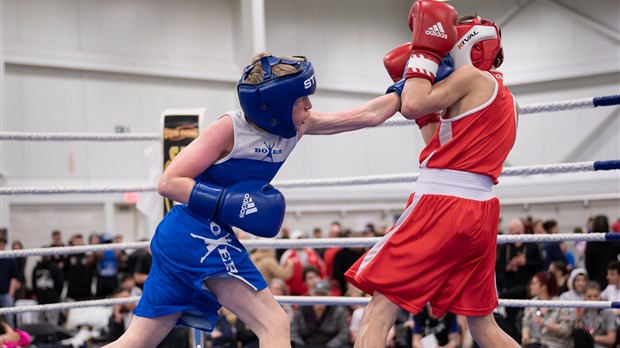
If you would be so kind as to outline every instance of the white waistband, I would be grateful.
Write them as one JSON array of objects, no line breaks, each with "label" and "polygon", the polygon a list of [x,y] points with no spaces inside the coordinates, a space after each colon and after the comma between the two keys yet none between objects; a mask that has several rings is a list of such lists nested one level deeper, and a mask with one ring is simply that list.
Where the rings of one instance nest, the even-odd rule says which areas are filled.
[{"label": "white waistband", "polygon": [[416,194],[430,194],[454,196],[462,198],[482,201],[496,198],[492,192],[493,182],[491,178],[485,175],[477,174],[468,172],[445,169],[426,168],[422,168],[414,190]]}]

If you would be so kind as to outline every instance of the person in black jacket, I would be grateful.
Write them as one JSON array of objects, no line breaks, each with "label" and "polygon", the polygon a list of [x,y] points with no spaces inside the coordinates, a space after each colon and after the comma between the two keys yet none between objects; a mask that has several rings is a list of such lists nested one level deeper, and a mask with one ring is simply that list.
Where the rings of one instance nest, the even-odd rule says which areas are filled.
[{"label": "person in black jacket", "polygon": [[[64,285],[64,277],[62,271],[58,266],[58,263],[53,260],[51,256],[43,256],[32,271],[32,287],[37,300],[39,304],[50,304],[60,302],[60,298]],[[59,311],[45,311],[45,317],[47,322],[54,325],[59,325],[58,319],[60,314]]]},{"label": "person in black jacket", "polygon": [[[537,243],[527,243],[517,242],[504,244],[499,246],[496,260],[497,286],[500,298],[509,299],[527,299],[527,284],[536,273],[543,270],[543,258]],[[524,234],[524,223],[519,219],[514,219],[508,222],[508,234]],[[507,321],[511,323],[521,323],[517,318],[523,311],[523,308],[516,308],[510,307],[506,309]],[[514,328],[520,333],[520,327]]]},{"label": "person in black jacket", "polygon": [[[585,254],[585,267],[588,272],[590,279],[598,282],[602,288],[606,287],[608,283],[606,277],[607,267],[610,261],[617,260],[618,255],[620,252],[620,241],[615,241],[593,242],[589,241],[586,243]],[[605,215],[599,215],[594,217],[592,224],[592,233],[608,233],[610,230],[608,217]]]}]

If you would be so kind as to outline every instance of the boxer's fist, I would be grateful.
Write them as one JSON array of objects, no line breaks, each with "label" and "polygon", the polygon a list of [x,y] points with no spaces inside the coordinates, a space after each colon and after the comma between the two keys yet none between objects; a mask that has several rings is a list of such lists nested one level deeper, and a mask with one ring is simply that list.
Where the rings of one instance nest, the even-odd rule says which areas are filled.
[{"label": "boxer's fist", "polygon": [[415,77],[426,78],[432,83],[436,77],[439,63],[444,56],[451,51],[457,40],[456,22],[457,16],[456,10],[449,4],[442,2],[430,0],[422,0],[414,2],[409,14],[409,26],[412,31],[412,36],[411,55],[407,65],[406,78]]},{"label": "boxer's fist", "polygon": [[222,187],[207,183],[196,183],[191,193],[188,206],[192,211],[205,218],[222,221],[252,234],[263,237],[274,237],[279,231],[284,217],[286,203],[283,195],[271,185],[265,182],[253,180],[241,182],[227,187]]},{"label": "boxer's fist", "polygon": [[410,56],[411,52],[411,43],[407,42],[395,48],[389,52],[384,56],[383,61],[385,67],[393,82],[395,83],[403,78],[404,71]]}]

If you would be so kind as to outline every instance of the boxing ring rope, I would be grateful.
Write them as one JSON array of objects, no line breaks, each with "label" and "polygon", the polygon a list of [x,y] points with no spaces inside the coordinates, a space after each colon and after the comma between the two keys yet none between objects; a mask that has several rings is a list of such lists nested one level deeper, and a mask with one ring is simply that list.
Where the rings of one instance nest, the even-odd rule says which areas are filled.
[{"label": "boxing ring rope", "polygon": [[[286,249],[308,247],[313,248],[346,247],[371,247],[379,241],[381,237],[357,237],[353,238],[330,238],[308,239],[271,239],[265,238],[241,240],[242,244],[248,249],[261,248]],[[98,251],[136,249],[149,247],[149,241],[143,242],[115,243],[91,245],[37,248],[0,251],[0,259],[33,256],[49,256],[75,254]],[[595,232],[587,234],[578,234],[574,233],[566,234],[546,234],[498,235],[496,244],[502,244],[518,242],[530,243],[541,242],[578,241],[600,242],[616,240],[620,240],[620,233],[612,233]]]},{"label": "boxing ring rope", "polygon": [[[0,315],[30,312],[41,312],[101,306],[111,306],[119,304],[129,304],[138,302],[141,296],[134,296],[125,298],[94,300],[71,302],[64,302],[51,304],[9,307],[0,308]],[[575,301],[553,300],[523,300],[499,299],[499,307],[528,307],[533,306],[555,308],[594,308],[601,309],[620,308],[620,301]],[[276,300],[281,304],[298,305],[306,306],[319,304],[340,306],[353,305],[366,305],[370,302],[370,297],[347,297],[325,296],[275,296]]]},{"label": "boxing ring rope", "polygon": [[[242,244],[247,248],[293,248],[308,247],[321,248],[337,246],[344,247],[370,247],[380,240],[379,236],[371,238],[333,238],[311,239],[267,239],[241,240]],[[8,258],[34,256],[44,256],[74,254],[95,251],[146,248],[150,242],[134,242],[132,243],[122,243],[46,248],[40,248],[0,251],[0,258]],[[528,243],[554,241],[579,241],[600,242],[614,240],[620,240],[620,233],[601,233],[596,232],[587,234],[501,235],[496,239],[498,244],[517,242],[523,242]],[[51,304],[0,308],[0,315],[27,312],[37,312],[99,306],[108,306],[119,304],[135,303],[139,300],[139,296],[126,298],[68,302]],[[620,301],[551,301],[499,299],[499,306],[506,307],[527,307],[535,305],[541,307],[576,308],[620,308]],[[282,304],[312,305],[316,304],[335,305],[366,305],[370,299],[361,297],[307,296],[276,296],[276,300]]]},{"label": "boxing ring rope", "polygon": [[[49,133],[19,132],[3,132],[0,132],[0,140],[47,141],[98,141],[102,142],[109,141],[155,141],[161,139],[161,134],[109,134]],[[600,106],[607,106],[620,105],[620,94],[614,95],[584,98],[560,101],[531,104],[520,106],[519,111],[520,115],[580,109],[593,108]],[[413,125],[412,120],[402,119],[396,120],[389,120],[377,127],[392,126]]]},{"label": "boxing ring rope", "polygon": [[[401,174],[379,175],[337,178],[275,181],[271,184],[279,188],[299,188],[379,184],[415,182],[419,176],[419,173],[403,173]],[[543,165],[518,166],[506,168],[502,171],[501,177],[512,176],[570,173],[615,170],[620,169],[620,160],[607,160],[603,161],[592,161]],[[26,187],[0,187],[0,195],[39,194],[54,194],[85,193],[89,194],[102,193],[143,192],[155,191],[156,187],[152,185],[132,185],[134,186],[86,187],[50,187],[46,188]]]}]

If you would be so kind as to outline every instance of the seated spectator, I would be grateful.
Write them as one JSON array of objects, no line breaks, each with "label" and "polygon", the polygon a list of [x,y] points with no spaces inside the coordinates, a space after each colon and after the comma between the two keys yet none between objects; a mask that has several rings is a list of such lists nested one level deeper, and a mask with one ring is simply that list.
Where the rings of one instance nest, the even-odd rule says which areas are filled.
[{"label": "seated spectator", "polygon": [[212,332],[206,334],[205,343],[205,347],[222,348],[231,348],[236,347],[236,340],[231,323],[228,316],[233,314],[223,308],[219,310],[219,315],[218,320]]},{"label": "seated spectator", "polygon": [[[135,304],[117,304],[113,306],[113,312],[109,319],[108,336],[108,341],[114,341],[121,337],[130,323],[133,316],[132,308],[135,308]],[[130,296],[129,290],[119,287],[112,293],[111,298],[126,298]]]},{"label": "seated spectator", "polygon": [[558,286],[560,295],[568,290],[568,286],[567,282],[569,277],[570,270],[567,264],[559,260],[551,262],[549,269],[549,273],[555,276]]},{"label": "seated spectator", "polygon": [[[577,268],[571,272],[568,283],[569,290],[561,294],[559,300],[577,301],[583,301],[586,290],[586,285],[589,280],[588,274],[586,270],[582,268]],[[574,320],[576,315],[575,308],[569,308],[569,311]]]},{"label": "seated spectator", "polygon": [[[361,327],[361,320],[365,306],[361,305],[350,305],[349,308],[351,312],[350,322],[349,327],[350,335],[351,339],[350,340],[353,345],[356,340],[358,334]],[[345,295],[351,297],[363,297],[368,296],[363,292],[349,283],[349,287]]]},{"label": "seated spectator", "polygon": [[[326,347],[337,347],[339,348],[350,347],[349,338],[349,328],[347,320],[347,314],[343,306],[314,305],[312,306],[302,306],[295,312],[291,328],[291,340],[295,347],[313,348]],[[330,293],[330,283],[322,279],[312,287],[310,293],[311,296],[328,296]]]},{"label": "seated spectator", "polygon": [[[576,308],[576,318],[575,327],[586,331],[591,334],[593,339],[595,348],[613,348],[616,342],[616,314],[610,309],[600,309],[592,308],[588,309],[582,308]],[[589,281],[586,286],[585,301],[601,301],[601,292],[600,285],[594,281]]]},{"label": "seated spectator", "polygon": [[13,328],[0,317],[0,347],[13,348],[26,347],[31,341],[31,337],[27,332],[17,329]]},{"label": "seated spectator", "polygon": [[608,284],[607,286],[601,294],[601,299],[608,301],[620,301],[620,261],[616,260],[611,260],[607,266],[607,273],[606,277]]},{"label": "seated spectator", "polygon": [[588,274],[586,270],[582,268],[578,268],[571,271],[569,278],[567,282],[568,287],[568,291],[563,292],[560,296],[560,300],[579,301],[584,300],[584,297],[586,288],[586,284],[589,280]]},{"label": "seated spectator", "polygon": [[290,257],[284,265],[280,265],[276,257],[275,250],[270,248],[258,248],[251,251],[250,258],[266,281],[270,285],[272,278],[280,278],[286,281],[290,279],[293,275],[294,262]]},{"label": "seated spectator", "polygon": [[[550,348],[572,347],[572,341],[571,334],[574,326],[574,322],[567,308],[527,307],[524,312],[522,330],[522,337],[521,341],[524,347],[540,347],[541,345]],[[558,289],[555,278],[547,273],[543,272],[538,272],[532,279],[529,287],[532,300],[540,300],[545,301],[558,299]]]},{"label": "seated spectator", "polygon": [[[19,275],[16,260],[12,258],[4,258],[0,260],[0,307],[13,307],[15,300],[15,292],[17,288]],[[5,250],[7,241],[6,240],[6,229],[0,229],[0,250]],[[15,316],[10,314],[5,314],[3,317],[6,322],[11,326],[15,325]]]},{"label": "seated spectator", "polygon": [[[293,274],[291,278],[286,281],[291,295],[304,295],[308,293],[308,289],[305,284],[303,278],[303,269],[308,266],[312,266],[319,270],[321,279],[325,278],[326,274],[324,263],[316,251],[311,248],[292,248],[283,253],[280,259],[280,264],[284,266],[288,263],[290,259],[293,264]],[[297,230],[291,232],[290,237],[292,239],[300,239],[305,237],[304,232]]]},{"label": "seated spectator", "polygon": [[457,318],[455,314],[447,312],[442,317],[438,317],[433,314],[430,305],[426,305],[418,314],[413,316],[415,324],[413,330],[413,348],[423,348],[427,346],[423,341],[436,342],[436,347],[446,347],[457,348],[459,344],[459,330],[457,322]]},{"label": "seated spectator", "polygon": [[414,322],[413,315],[409,312],[401,308],[399,311],[393,327],[392,327],[388,333],[388,337],[386,343],[386,347],[395,348],[411,348],[413,340],[412,332],[414,328]]},{"label": "seated spectator", "polygon": [[[140,249],[135,250],[129,257],[127,263],[127,268],[126,273],[130,275],[134,278],[136,286],[142,289],[150,271],[152,264],[152,255],[148,246],[147,247]],[[143,239],[140,241],[147,241],[149,240]]]},{"label": "seated spectator", "polygon": [[[278,278],[273,278],[269,284],[269,288],[274,296],[287,296],[289,295],[286,284],[282,279]],[[289,304],[279,304],[284,310],[288,316],[290,322],[293,318],[294,311],[293,307]]]}]

